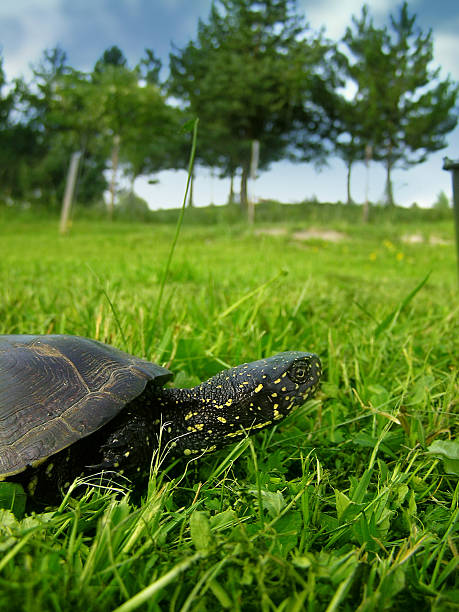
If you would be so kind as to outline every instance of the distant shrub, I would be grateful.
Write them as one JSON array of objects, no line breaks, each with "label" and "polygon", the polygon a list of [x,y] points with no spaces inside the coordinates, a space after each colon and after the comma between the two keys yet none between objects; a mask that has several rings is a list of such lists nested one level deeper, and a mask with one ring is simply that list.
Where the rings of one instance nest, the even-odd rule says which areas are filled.
[{"label": "distant shrub", "polygon": [[124,220],[146,221],[150,220],[151,212],[146,201],[142,198],[133,192],[124,190],[118,194],[118,201],[115,208],[115,216]]},{"label": "distant shrub", "polygon": [[448,210],[450,207],[450,201],[448,197],[443,190],[438,193],[436,201],[433,204],[433,208],[437,210]]}]

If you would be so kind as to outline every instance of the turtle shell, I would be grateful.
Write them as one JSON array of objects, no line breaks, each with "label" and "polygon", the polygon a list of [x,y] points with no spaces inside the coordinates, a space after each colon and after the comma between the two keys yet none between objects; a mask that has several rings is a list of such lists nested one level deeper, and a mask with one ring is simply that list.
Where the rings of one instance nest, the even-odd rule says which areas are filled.
[{"label": "turtle shell", "polygon": [[80,439],[93,433],[112,419],[131,401],[141,394],[149,382],[160,386],[173,376],[169,370],[94,340],[69,335],[0,335],[0,479],[23,471],[30,465],[35,466],[45,459]]}]

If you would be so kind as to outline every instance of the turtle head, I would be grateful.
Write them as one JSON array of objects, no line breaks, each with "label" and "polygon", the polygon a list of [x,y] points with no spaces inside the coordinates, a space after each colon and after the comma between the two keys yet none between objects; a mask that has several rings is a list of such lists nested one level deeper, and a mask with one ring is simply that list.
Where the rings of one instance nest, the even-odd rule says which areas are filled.
[{"label": "turtle head", "polygon": [[314,354],[310,353],[289,351],[278,354],[272,357],[241,365],[224,372],[225,378],[229,377],[235,398],[232,415],[236,421],[243,420],[246,427],[257,429],[273,424],[286,416],[295,407],[301,405],[314,393],[318,386],[322,370],[319,358]]},{"label": "turtle head", "polygon": [[241,365],[221,372],[212,378],[192,389],[175,389],[175,405],[183,404],[182,423],[178,423],[176,410],[171,418],[175,425],[171,430],[174,435],[173,446],[186,455],[213,451],[259,430],[274,425],[288,415],[293,408],[303,404],[317,389],[322,371],[319,358],[314,354],[302,352],[283,352],[272,357]]}]

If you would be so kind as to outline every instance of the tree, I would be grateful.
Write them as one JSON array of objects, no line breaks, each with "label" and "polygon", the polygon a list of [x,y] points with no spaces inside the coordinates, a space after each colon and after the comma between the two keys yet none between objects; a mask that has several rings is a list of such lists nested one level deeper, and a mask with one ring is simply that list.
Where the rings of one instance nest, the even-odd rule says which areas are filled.
[{"label": "tree", "polygon": [[[260,142],[260,170],[267,168],[271,163],[284,157],[287,151],[301,150],[303,157],[313,150],[315,155],[323,149],[320,131],[322,116],[307,103],[313,92],[319,93],[319,64],[324,58],[325,50],[319,39],[307,37],[306,26],[295,12],[296,0],[219,0],[213,4],[207,24],[199,20],[196,40],[170,54],[170,91],[184,101],[188,112],[200,118],[200,145],[199,159],[203,164],[217,166],[227,175],[233,176],[237,168],[241,168],[241,205],[247,206],[247,181],[249,172],[251,144],[255,139]],[[319,132],[315,138],[307,141],[312,129]],[[298,135],[296,139],[291,137],[295,131]],[[311,71],[311,57],[315,69]]]},{"label": "tree", "polygon": [[[91,203],[101,198],[106,186],[104,174],[106,155],[101,147],[90,140],[85,109],[85,98],[87,91],[87,79],[68,65],[65,52],[59,47],[45,50],[41,59],[32,69],[33,77],[29,84],[19,78],[16,82],[15,97],[16,123],[12,126],[11,143],[12,158],[16,168],[17,181],[14,193],[15,197],[39,202],[49,207],[59,207],[63,195],[68,165],[72,153],[79,150],[83,151],[77,187],[78,199],[81,203]],[[96,127],[100,117],[93,122]]]},{"label": "tree", "polygon": [[142,79],[147,83],[157,85],[158,87],[162,87],[160,80],[160,72],[162,67],[162,63],[160,59],[156,57],[155,52],[151,49],[145,49],[145,56],[140,60],[139,67],[139,72]]},{"label": "tree", "polygon": [[[356,162],[365,160],[368,156],[368,148],[372,141],[373,125],[370,120],[370,114],[365,101],[360,98],[358,89],[352,97],[342,94],[336,94],[335,106],[336,116],[332,138],[335,152],[345,163],[347,170],[346,190],[348,204],[353,202],[351,191],[351,176],[353,167]],[[349,64],[346,57],[340,54],[337,62],[349,71]]]},{"label": "tree", "polygon": [[[386,195],[388,204],[394,204],[391,170],[398,165],[405,167],[425,161],[429,154],[447,146],[446,135],[455,128],[458,120],[455,105],[459,88],[449,77],[439,80],[440,69],[430,68],[433,57],[432,30],[425,33],[416,25],[416,15],[410,15],[406,1],[395,17],[390,15],[390,28],[375,28],[367,6],[363,7],[360,19],[353,17],[352,27],[348,28],[343,39],[354,61],[349,62],[347,73],[357,86],[356,102],[365,110],[364,119],[359,126],[373,148],[375,160],[383,161],[386,167]],[[371,133],[367,132],[371,125]]]},{"label": "tree", "polygon": [[127,61],[122,51],[116,46],[112,46],[104,51],[102,55],[96,63],[94,67],[94,72],[97,73],[103,72],[108,66],[113,66],[118,68],[122,68],[127,67]]},{"label": "tree", "polygon": [[58,135],[59,129],[50,115],[56,86],[60,79],[68,70],[66,52],[57,46],[51,49],[46,49],[38,63],[32,67],[33,78],[29,84],[20,78],[15,81],[15,97],[18,119],[15,126],[15,130],[20,138],[19,142],[24,142],[24,136],[30,139],[21,152],[18,171],[24,163],[28,167],[27,177],[19,170],[20,186],[18,196],[32,200],[42,201],[54,206],[62,196],[66,170],[63,166],[61,158],[68,157],[61,147],[62,143]]},{"label": "tree", "polygon": [[109,212],[113,213],[117,169],[119,163],[124,164],[125,171],[131,178],[132,187],[137,176],[152,173],[174,165],[173,155],[179,130],[179,111],[168,106],[158,83],[160,66],[152,51],[147,51],[146,57],[142,65],[146,72],[142,73],[140,66],[132,69],[117,57],[117,63],[103,63],[101,59],[96,65],[97,69],[92,75],[93,93],[97,98],[92,99],[102,111],[102,118],[100,128],[108,139],[112,140],[112,177],[110,186],[111,196]]},{"label": "tree", "polygon": [[15,147],[14,132],[10,116],[14,106],[14,96],[12,91],[5,91],[7,84],[5,75],[3,69],[3,59],[0,55],[0,183],[2,192],[6,196],[11,196],[14,188],[15,181],[17,180],[17,154],[20,148],[19,145]]}]

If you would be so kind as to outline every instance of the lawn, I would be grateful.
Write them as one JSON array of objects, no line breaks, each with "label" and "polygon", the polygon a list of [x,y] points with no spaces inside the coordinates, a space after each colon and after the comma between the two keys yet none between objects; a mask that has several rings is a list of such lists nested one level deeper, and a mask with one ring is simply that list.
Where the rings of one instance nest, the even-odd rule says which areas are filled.
[{"label": "lawn", "polygon": [[[58,237],[56,221],[26,219],[5,221],[0,229],[0,333],[69,333],[98,339],[171,368],[176,375],[173,386],[191,386],[226,367],[286,350],[305,350],[319,353],[325,368],[320,393],[277,426],[198,461],[180,465],[172,477],[154,463],[148,490],[130,492],[122,481],[109,491],[82,487],[68,492],[59,507],[17,516],[6,510],[0,511],[0,610],[68,610],[235,610],[289,611],[459,610],[458,557],[458,454],[457,433],[459,312],[452,222],[389,224],[365,227],[338,222],[331,228],[345,235],[339,242],[298,238],[301,223],[287,225],[283,234],[253,233],[237,224],[187,225],[186,218],[158,310],[158,293],[174,231],[173,225],[76,221],[67,237]],[[402,236],[421,235],[423,242],[402,242]]]}]

